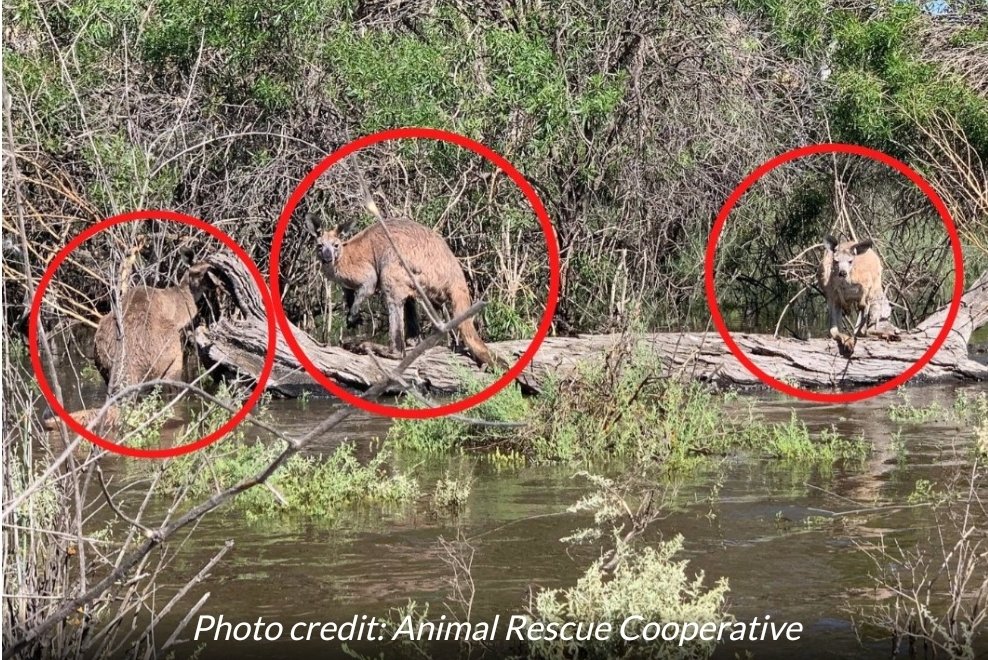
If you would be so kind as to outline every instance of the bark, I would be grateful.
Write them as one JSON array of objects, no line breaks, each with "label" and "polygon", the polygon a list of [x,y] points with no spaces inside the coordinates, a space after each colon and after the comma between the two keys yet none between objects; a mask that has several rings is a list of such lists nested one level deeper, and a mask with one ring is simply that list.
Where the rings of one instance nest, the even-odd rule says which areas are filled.
[{"label": "bark", "polygon": [[[836,342],[828,338],[801,340],[757,334],[736,334],[735,341],[757,366],[780,380],[808,388],[849,388],[873,385],[895,377],[920,358],[940,332],[946,317],[946,308],[931,315],[912,332],[901,334],[898,342],[869,337],[859,339],[850,360],[841,356]],[[670,375],[724,386],[753,386],[763,384],[731,354],[717,333],[655,333],[632,337],[616,334],[547,338],[519,382],[536,392],[550,375],[567,378],[582,364],[600,359],[621,343],[630,342],[663,358]],[[219,278],[224,304],[219,320],[196,331],[196,344],[205,360],[251,378],[260,372],[267,341],[264,309],[256,289],[243,266],[233,257],[221,254],[209,258]],[[967,345],[974,330],[988,323],[988,273],[984,273],[965,293],[961,309],[946,343],[916,378],[927,381],[988,379],[988,366],[970,358]],[[353,353],[339,347],[321,345],[293,325],[293,333],[311,360],[332,380],[353,390],[364,390],[396,366],[397,361]],[[491,380],[492,376],[481,371],[471,359],[441,346],[427,350],[404,375],[406,384],[434,393],[452,393],[461,390],[467,378]],[[304,371],[279,332],[274,371],[266,387],[281,395],[292,396],[320,386]],[[517,359],[529,346],[529,339],[491,343],[492,350],[509,360]]]}]

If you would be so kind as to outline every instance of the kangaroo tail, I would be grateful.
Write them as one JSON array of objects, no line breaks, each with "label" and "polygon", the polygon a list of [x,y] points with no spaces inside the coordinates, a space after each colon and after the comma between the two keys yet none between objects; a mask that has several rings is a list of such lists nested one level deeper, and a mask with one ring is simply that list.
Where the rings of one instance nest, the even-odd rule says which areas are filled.
[{"label": "kangaroo tail", "polygon": [[[504,359],[492,352],[482,340],[476,328],[473,317],[462,322],[459,326],[459,331],[468,350],[476,362],[481,365],[486,364],[492,368],[505,369],[508,365]],[[464,313],[470,306],[470,297],[464,284],[463,290],[454,292],[452,296],[451,305],[454,317]]]}]

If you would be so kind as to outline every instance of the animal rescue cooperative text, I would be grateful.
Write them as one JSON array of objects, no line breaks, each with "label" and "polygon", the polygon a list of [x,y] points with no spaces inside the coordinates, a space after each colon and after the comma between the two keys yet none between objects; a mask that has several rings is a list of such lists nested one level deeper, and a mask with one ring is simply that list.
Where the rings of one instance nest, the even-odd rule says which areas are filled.
[{"label": "animal rescue cooperative text", "polygon": [[647,621],[643,616],[633,615],[618,622],[537,622],[524,615],[496,616],[490,621],[460,622],[450,620],[444,615],[433,621],[424,621],[407,616],[396,622],[366,615],[355,615],[350,619],[338,621],[301,621],[285,624],[260,617],[253,621],[232,621],[223,616],[199,615],[194,637],[195,641],[253,641],[258,642],[293,641],[358,642],[431,641],[521,641],[526,642],[551,641],[607,641],[617,637],[626,642],[656,642],[675,643],[681,646],[696,642],[799,641],[804,626],[799,622],[774,622],[769,614],[746,621],[703,622],[665,622]]}]

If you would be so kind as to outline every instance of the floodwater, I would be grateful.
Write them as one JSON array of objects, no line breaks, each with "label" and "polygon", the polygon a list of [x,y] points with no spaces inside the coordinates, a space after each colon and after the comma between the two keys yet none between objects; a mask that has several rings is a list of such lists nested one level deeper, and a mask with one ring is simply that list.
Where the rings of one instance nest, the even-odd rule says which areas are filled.
[{"label": "floodwater", "polygon": [[[559,541],[589,522],[566,509],[590,488],[573,467],[539,466],[498,470],[478,457],[456,455],[439,458],[396,456],[398,466],[415,474],[424,492],[422,501],[403,507],[349,507],[332,519],[249,520],[233,506],[212,513],[201,522],[174,567],[175,586],[184,583],[230,539],[236,544],[203,586],[192,589],[189,604],[208,591],[212,595],[199,614],[223,615],[227,621],[345,621],[357,614],[385,616],[412,601],[429,604],[434,616],[444,613],[450,572],[438,540],[466,537],[474,548],[472,576],[476,586],[472,615],[474,622],[524,612],[532,590],[572,586],[595,558],[600,546],[573,548]],[[881,509],[882,505],[904,504],[920,479],[943,485],[971,460],[971,432],[950,420],[901,425],[888,419],[888,404],[901,400],[898,392],[853,405],[815,405],[764,392],[756,395],[756,409],[769,421],[787,422],[794,413],[815,432],[834,427],[844,436],[867,438],[874,450],[865,464],[824,468],[746,457],[712,459],[701,468],[677,477],[667,503],[669,515],[654,525],[650,540],[683,534],[690,573],[703,570],[708,587],[719,577],[729,578],[729,610],[739,621],[771,615],[773,621],[801,621],[808,637],[826,640],[825,652],[833,657],[888,657],[888,640],[860,638],[851,621],[881,594],[870,577],[877,569],[860,548],[892,537],[908,548],[934,530],[929,508]],[[356,412],[338,429],[315,442],[309,451],[325,455],[344,442],[353,442],[364,458],[387,432],[389,421]],[[290,434],[301,434],[341,405],[331,398],[306,401],[276,400],[269,403],[269,420]],[[445,470],[473,472],[475,481],[465,510],[456,518],[432,514],[425,500]],[[924,407],[936,401],[949,410],[958,388],[950,386],[917,386],[906,389],[911,404]],[[263,657],[264,645],[241,643],[235,647],[240,658]],[[867,509],[838,522],[816,523],[826,512]],[[166,631],[182,617],[179,612],[162,624]],[[972,393],[985,386],[966,386]]]}]

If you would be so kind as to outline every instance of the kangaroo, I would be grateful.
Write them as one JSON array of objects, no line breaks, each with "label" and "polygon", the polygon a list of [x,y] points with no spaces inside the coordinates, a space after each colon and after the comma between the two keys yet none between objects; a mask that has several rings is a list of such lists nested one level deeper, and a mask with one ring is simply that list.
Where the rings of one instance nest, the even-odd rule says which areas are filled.
[{"label": "kangaroo", "polygon": [[[864,336],[880,322],[889,319],[891,315],[891,307],[882,287],[882,264],[874,248],[873,240],[838,242],[836,238],[828,234],[823,241],[825,252],[818,271],[818,278],[827,300],[829,314],[830,336],[837,341],[841,354],[849,357],[853,352],[857,336]],[[841,333],[840,326],[844,315],[855,311],[859,313],[851,335]]]},{"label": "kangaroo", "polygon": [[[348,328],[357,327],[361,322],[359,307],[371,295],[380,290],[385,299],[389,314],[389,346],[387,350],[371,345],[372,350],[386,357],[399,358],[404,355],[406,337],[411,338],[418,335],[419,327],[415,301],[418,293],[412,278],[412,273],[431,303],[437,306],[449,303],[454,317],[466,311],[471,305],[471,297],[462,268],[443,238],[433,230],[406,218],[386,219],[387,232],[379,221],[344,242],[341,237],[350,223],[319,233],[310,213],[306,218],[311,232],[317,236],[318,252],[324,276],[340,285],[344,291]],[[459,324],[459,330],[470,354],[479,365],[503,366],[503,361],[492,353],[479,336],[472,317]],[[401,259],[405,261],[411,272],[406,271]],[[400,252],[401,260],[395,252],[395,248]],[[394,242],[393,248],[388,232]]]},{"label": "kangaroo", "polygon": [[[192,324],[203,289],[203,281],[211,267],[206,262],[190,266],[179,285],[165,288],[133,287],[128,289],[120,301],[120,328],[117,323],[117,315],[112,311],[100,318],[94,338],[94,362],[111,395],[124,388],[152,380],[183,380],[183,335]],[[94,418],[99,407],[70,413],[77,422],[85,426]],[[110,407],[99,424],[102,429],[117,425],[119,414],[117,407]],[[57,428],[58,420],[53,417],[43,421],[47,429]]]}]

